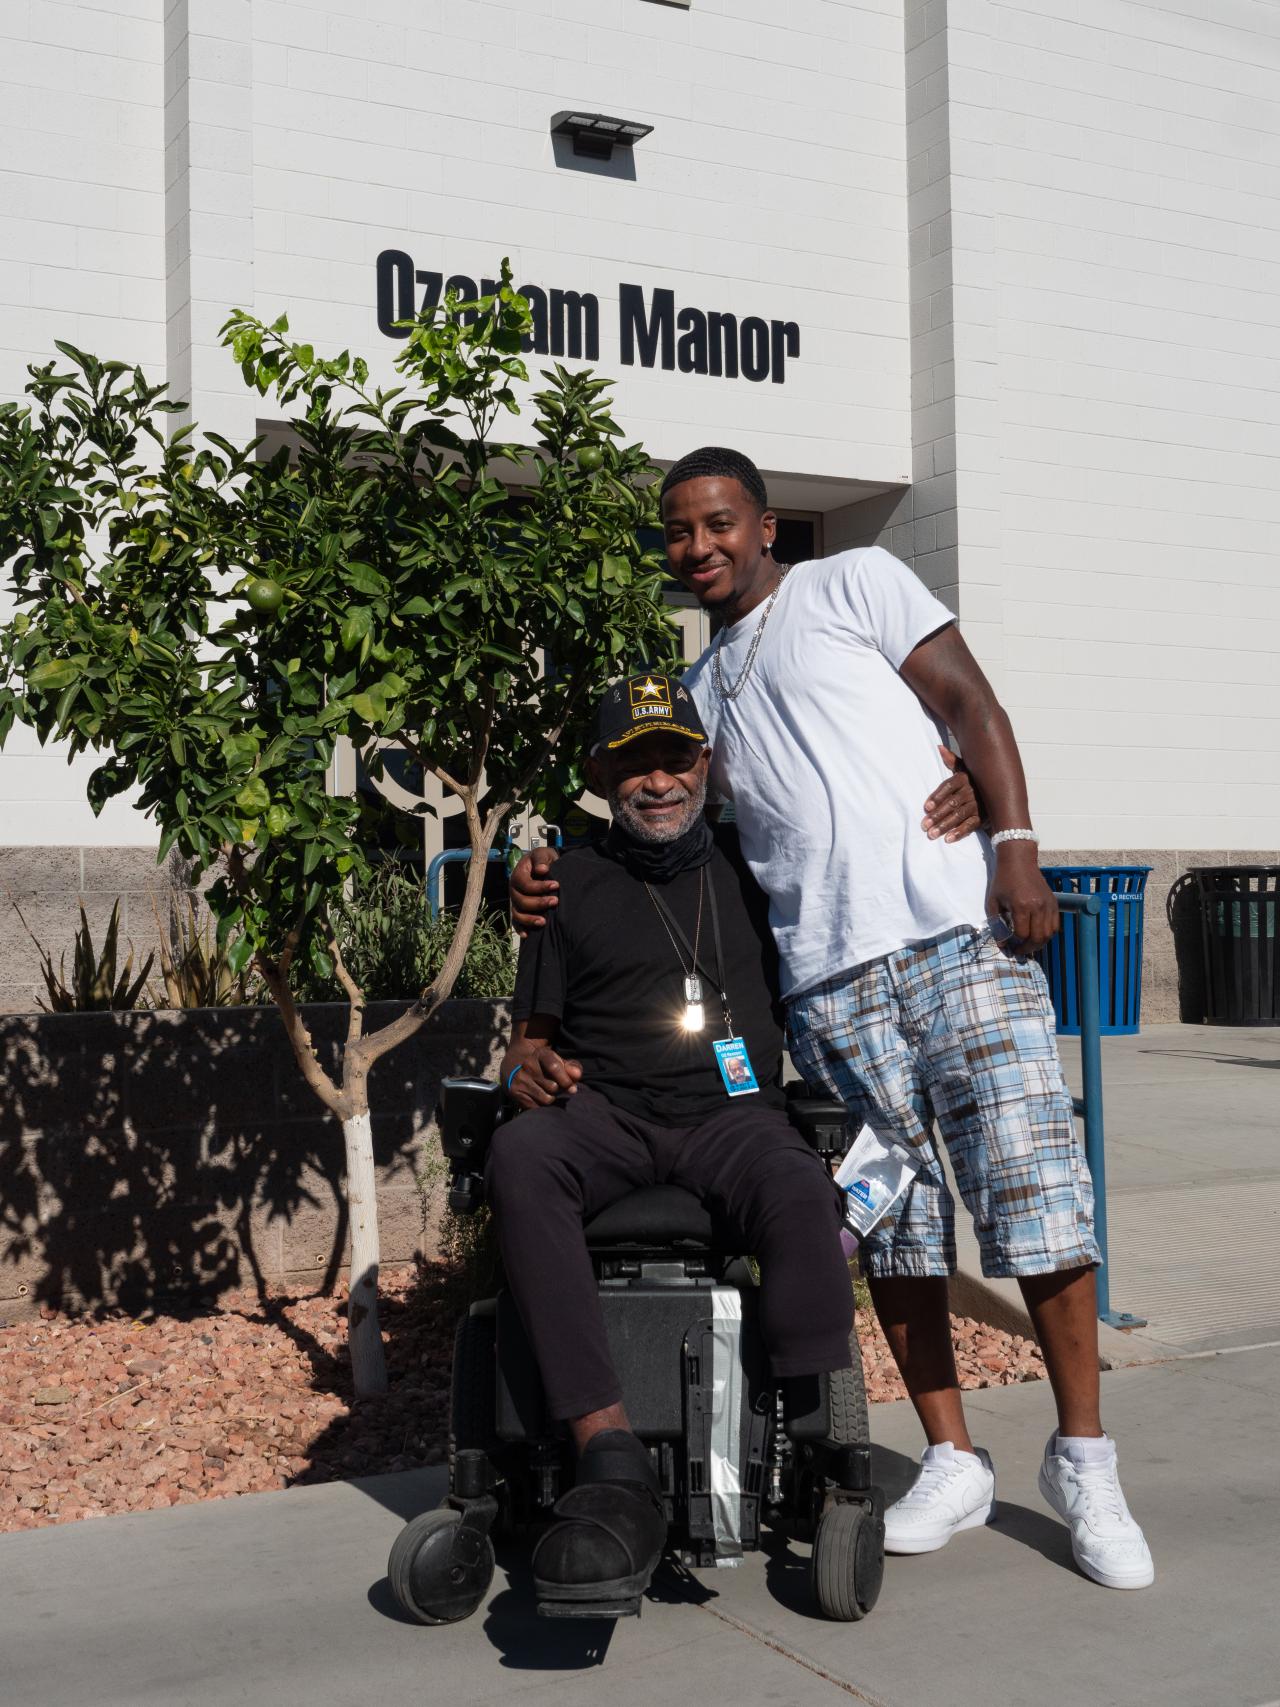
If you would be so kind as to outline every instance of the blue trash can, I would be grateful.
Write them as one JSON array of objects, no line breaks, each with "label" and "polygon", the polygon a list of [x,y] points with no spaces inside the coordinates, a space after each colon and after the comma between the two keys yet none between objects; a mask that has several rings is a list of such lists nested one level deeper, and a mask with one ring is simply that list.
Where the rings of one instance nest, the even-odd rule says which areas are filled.
[{"label": "blue trash can", "polygon": [[[1057,866],[1042,868],[1043,875],[1055,893],[1098,893],[1108,902],[1099,919],[1099,960],[1100,1034],[1129,1035],[1139,1032],[1145,887],[1150,866]],[[1048,980],[1059,1035],[1079,1036],[1081,1028],[1079,992],[1079,930],[1093,927],[1076,914],[1063,914],[1060,931],[1037,957]]]}]

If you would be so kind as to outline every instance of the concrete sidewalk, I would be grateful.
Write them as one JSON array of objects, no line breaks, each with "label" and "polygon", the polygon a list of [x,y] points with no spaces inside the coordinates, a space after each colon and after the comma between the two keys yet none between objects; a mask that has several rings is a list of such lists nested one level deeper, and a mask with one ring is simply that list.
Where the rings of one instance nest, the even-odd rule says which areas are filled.
[{"label": "concrete sidewalk", "polygon": [[[1165,1027],[1104,1043],[1114,1304],[1150,1316],[1146,1335],[1111,1335],[1123,1360],[1161,1359],[1104,1376],[1104,1416],[1121,1445],[1125,1490],[1153,1545],[1158,1581],[1144,1593],[1105,1592],[1074,1572],[1065,1528],[1041,1505],[1034,1479],[1053,1411],[1045,1383],[970,1394],[971,1427],[997,1462],[1000,1521],[929,1557],[889,1560],[882,1602],[864,1624],[840,1627],[815,1617],[807,1589],[807,1549],[778,1550],[690,1582],[664,1576],[639,1621],[573,1627],[535,1619],[525,1555],[504,1558],[486,1611],[461,1626],[425,1630],[398,1617],[382,1572],[402,1518],[437,1502],[443,1477],[435,1471],[257,1496],[0,1536],[0,1707],[335,1707],[578,1701],[649,1707],[656,1701],[965,1707],[1280,1707],[1280,1630],[1273,1605],[1280,1576],[1280,1502],[1275,1419],[1280,1407],[1280,1342],[1280,1314],[1277,1271],[1280,1147],[1276,1126],[1280,1032]],[[910,1480],[921,1438],[907,1405],[874,1408],[879,1479],[892,1499]]]},{"label": "concrete sidewalk", "polygon": [[[815,1617],[807,1592],[807,1549],[780,1550],[686,1584],[665,1577],[639,1620],[573,1627],[542,1623],[533,1616],[526,1556],[505,1558],[486,1611],[463,1625],[429,1630],[399,1620],[382,1572],[401,1519],[437,1499],[438,1471],[235,1499],[0,1537],[0,1698],[7,1707],[326,1707],[591,1702],[640,1707],[663,1701],[953,1707],[1260,1707],[1280,1694],[1280,1647],[1274,1605],[1280,1562],[1274,1416],[1280,1408],[1280,1349],[1267,1349],[1118,1371],[1104,1377],[1108,1422],[1122,1443],[1126,1490],[1151,1539],[1159,1574],[1152,1590],[1123,1594],[1097,1588],[1073,1571],[1065,1528],[1040,1504],[1034,1477],[1052,1413],[1044,1384],[983,1391],[968,1401],[977,1438],[993,1452],[999,1476],[1000,1521],[932,1556],[890,1560],[881,1604],[862,1625],[831,1625]],[[920,1440],[905,1404],[875,1409],[880,1478],[892,1497],[906,1484]]]},{"label": "concrete sidewalk", "polygon": [[[1104,1356],[1113,1364],[1280,1341],[1280,1028],[1230,1028],[1174,1025],[1148,1028],[1137,1036],[1102,1039],[1112,1308],[1147,1318],[1147,1328],[1128,1335],[1102,1331]],[[1014,1282],[981,1282],[976,1242],[963,1214],[957,1225],[960,1268],[956,1307],[1019,1331],[1030,1331]],[[1064,1064],[1075,1094],[1080,1093],[1078,1040],[1061,1039]]]}]

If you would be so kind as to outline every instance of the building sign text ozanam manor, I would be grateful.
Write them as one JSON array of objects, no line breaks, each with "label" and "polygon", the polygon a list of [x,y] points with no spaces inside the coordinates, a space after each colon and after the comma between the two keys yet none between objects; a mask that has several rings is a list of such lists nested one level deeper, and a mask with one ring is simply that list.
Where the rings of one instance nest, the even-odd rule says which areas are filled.
[{"label": "building sign text ozanam manor", "polygon": [[[677,309],[673,290],[657,288],[647,294],[640,285],[619,284],[619,347],[621,364],[757,382],[785,383],[787,358],[800,357],[800,330],[795,322],[746,317],[688,307]],[[466,301],[497,292],[498,282],[417,268],[407,252],[385,249],[377,259],[377,317],[380,331],[392,339],[408,336],[396,323],[411,320],[421,311],[436,306],[450,290]],[[534,327],[524,346],[526,353],[600,360],[600,303],[594,294],[521,285],[518,290],[530,301]]]}]

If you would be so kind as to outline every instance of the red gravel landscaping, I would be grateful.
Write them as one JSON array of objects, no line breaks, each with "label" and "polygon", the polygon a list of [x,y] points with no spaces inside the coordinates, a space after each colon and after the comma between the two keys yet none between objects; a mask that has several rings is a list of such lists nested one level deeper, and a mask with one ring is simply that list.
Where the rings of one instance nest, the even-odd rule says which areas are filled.
[{"label": "red gravel landscaping", "polygon": [[[439,1463],[444,1455],[454,1308],[449,1272],[441,1264],[384,1277],[384,1313],[391,1390],[382,1400],[353,1400],[345,1348],[345,1299],[331,1296],[279,1297],[262,1304],[256,1294],[231,1295],[197,1310],[76,1318],[43,1309],[39,1318],[0,1330],[0,1531]],[[955,1316],[953,1326],[963,1387],[985,1387],[1041,1378],[1045,1369],[1035,1344]],[[902,1386],[877,1325],[860,1311],[858,1323],[870,1400],[900,1399]]]}]

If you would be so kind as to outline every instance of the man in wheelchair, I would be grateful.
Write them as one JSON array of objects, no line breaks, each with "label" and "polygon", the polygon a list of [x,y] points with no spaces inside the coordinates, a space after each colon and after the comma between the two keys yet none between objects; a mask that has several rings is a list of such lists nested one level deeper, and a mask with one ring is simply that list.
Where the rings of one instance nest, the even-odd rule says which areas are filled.
[{"label": "man in wheelchair", "polygon": [[[452,1170],[451,1205],[464,1213],[492,1203],[509,1285],[495,1298],[474,1300],[455,1342],[449,1488],[445,1505],[410,1519],[392,1547],[387,1576],[401,1609],[428,1625],[465,1619],[482,1603],[495,1567],[490,1531],[553,1517],[533,1555],[539,1612],[559,1617],[636,1614],[671,1527],[672,1552],[687,1566],[735,1563],[773,1522],[812,1542],[811,1580],[821,1611],[842,1621],[864,1617],[878,1596],[884,1553],[883,1499],[872,1484],[865,1393],[850,1333],[853,1298],[839,1237],[841,1202],[828,1168],[847,1148],[845,1108],[817,1098],[784,1098],[776,958],[765,899],[745,868],[734,831],[711,828],[703,812],[709,756],[704,725],[678,682],[648,674],[611,687],[599,708],[589,770],[614,817],[607,839],[559,862],[559,905],[522,948],[512,1041],[501,1072],[514,1115],[494,1130],[501,1085],[447,1079],[442,1096],[442,1144]],[[969,781],[961,774],[934,791],[926,826],[941,834],[977,816]]]},{"label": "man in wheelchair", "polygon": [[558,1501],[533,1558],[541,1611],[636,1608],[662,1552],[667,1530],[661,1487],[649,1451],[632,1431],[614,1362],[583,1224],[637,1188],[672,1183],[701,1199],[726,1248],[753,1256],[759,1269],[758,1330],[778,1389],[851,1367],[852,1292],[840,1239],[841,1198],[825,1163],[789,1120],[782,1084],[783,1034],[767,901],[745,869],[732,830],[712,829],[704,814],[709,748],[695,704],[675,679],[650,674],[615,684],[600,704],[588,769],[594,790],[609,801],[613,822],[604,842],[566,854],[557,867],[559,906],[523,945],[503,1080],[519,1115],[498,1128],[489,1151],[486,1179],[508,1284],[533,1354],[550,1414],[566,1427],[577,1453],[576,1482]]}]

